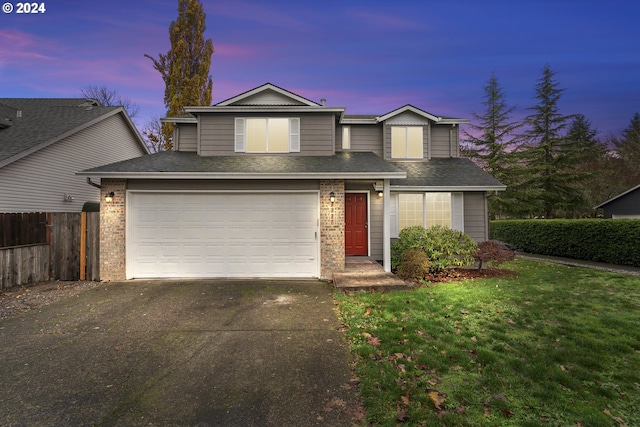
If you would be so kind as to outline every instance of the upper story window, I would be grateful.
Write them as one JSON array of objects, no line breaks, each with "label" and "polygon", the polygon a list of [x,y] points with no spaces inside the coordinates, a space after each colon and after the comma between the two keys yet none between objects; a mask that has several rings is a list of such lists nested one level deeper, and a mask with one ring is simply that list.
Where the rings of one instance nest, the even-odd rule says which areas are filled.
[{"label": "upper story window", "polygon": [[235,151],[247,153],[279,153],[300,152],[300,118],[235,118]]},{"label": "upper story window", "polygon": [[391,157],[395,159],[423,159],[423,128],[420,126],[391,126]]},{"label": "upper story window", "polygon": [[342,131],[342,149],[343,149],[347,150],[351,148],[351,139],[350,137],[351,135],[349,126],[343,126]]}]

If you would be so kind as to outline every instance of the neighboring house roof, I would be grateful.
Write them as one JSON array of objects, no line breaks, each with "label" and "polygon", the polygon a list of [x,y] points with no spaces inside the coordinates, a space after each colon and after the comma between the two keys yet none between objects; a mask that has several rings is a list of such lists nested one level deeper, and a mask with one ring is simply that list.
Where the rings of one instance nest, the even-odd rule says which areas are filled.
[{"label": "neighboring house roof", "polygon": [[407,173],[407,179],[391,179],[391,189],[398,190],[437,191],[500,191],[505,190],[506,186],[472,162],[469,158],[433,158],[428,161],[411,162],[407,161],[397,162],[391,162],[394,166]]},{"label": "neighboring house roof", "polygon": [[[100,106],[97,101],[80,98],[0,98],[0,167],[7,165],[106,118],[124,112],[122,107],[108,107]],[[127,115],[123,114],[128,124],[144,151],[149,152],[135,127]]]},{"label": "neighboring house roof", "polygon": [[337,153],[331,156],[293,156],[271,155],[225,156],[201,156],[194,152],[166,151],[82,171],[77,175],[116,178],[196,179],[348,179],[352,178],[365,179],[404,178],[406,173],[373,153],[367,152]]},{"label": "neighboring house roof", "polygon": [[610,203],[626,195],[639,189],[640,189],[640,185],[638,185],[634,187],[602,203],[594,208],[594,209],[603,208]]}]

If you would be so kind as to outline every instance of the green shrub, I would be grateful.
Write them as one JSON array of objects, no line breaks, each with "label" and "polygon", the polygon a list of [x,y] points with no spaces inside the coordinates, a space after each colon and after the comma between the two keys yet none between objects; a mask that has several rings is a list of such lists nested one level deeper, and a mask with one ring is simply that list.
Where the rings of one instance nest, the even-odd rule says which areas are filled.
[{"label": "green shrub", "polygon": [[514,249],[535,254],[548,255],[623,265],[640,266],[640,220],[632,219],[591,219],[569,220],[559,219],[557,220],[508,220],[492,221],[490,229],[491,238],[506,243]]},{"label": "green shrub", "polygon": [[429,273],[431,264],[425,252],[419,248],[409,248],[402,255],[400,264],[397,270],[397,276],[404,280],[423,279]]},{"label": "green shrub", "polygon": [[420,248],[427,256],[431,263],[430,271],[434,272],[446,268],[473,264],[477,246],[471,237],[462,232],[438,225],[426,229],[420,226],[413,226],[403,229],[399,234],[398,240],[391,246],[392,269],[398,269],[402,262],[402,255],[407,249]]}]

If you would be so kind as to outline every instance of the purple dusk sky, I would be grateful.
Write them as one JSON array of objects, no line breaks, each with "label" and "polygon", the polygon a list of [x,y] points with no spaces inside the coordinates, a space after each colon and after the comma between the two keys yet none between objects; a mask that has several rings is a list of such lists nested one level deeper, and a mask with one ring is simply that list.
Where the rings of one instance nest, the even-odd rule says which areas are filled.
[{"label": "purple dusk sky", "polygon": [[[347,114],[383,114],[408,103],[434,114],[472,119],[472,112],[483,113],[484,86],[494,71],[510,105],[516,106],[516,118],[524,117],[535,103],[534,89],[545,65],[549,64],[564,92],[559,105],[562,114],[585,114],[603,137],[620,134],[640,107],[640,2],[633,0],[513,0],[379,1],[375,0],[275,1],[242,0],[226,1],[202,0],[208,21],[205,36],[213,41],[215,52],[212,59],[213,103],[269,82],[316,101],[326,97],[327,105],[347,107]],[[169,50],[168,26],[177,16],[177,0],[52,0],[43,2],[47,12],[36,14],[16,14],[18,1],[8,0],[14,11],[0,14],[0,97],[79,97],[81,89],[91,85],[104,85],[128,97],[141,108],[136,122],[140,128],[152,115],[164,115],[162,79],[144,54],[156,56]],[[8,1],[0,0],[4,12]]]}]

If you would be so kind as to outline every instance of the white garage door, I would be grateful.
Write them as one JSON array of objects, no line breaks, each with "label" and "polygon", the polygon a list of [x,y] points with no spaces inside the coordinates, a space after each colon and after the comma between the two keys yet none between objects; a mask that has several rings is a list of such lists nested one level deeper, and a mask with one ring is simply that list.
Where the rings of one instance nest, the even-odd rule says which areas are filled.
[{"label": "white garage door", "polygon": [[127,213],[127,278],[225,277],[319,277],[318,193],[196,193],[130,192],[128,196]]}]

